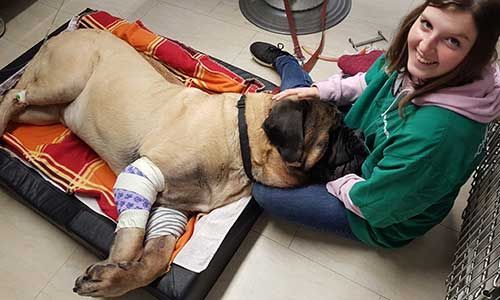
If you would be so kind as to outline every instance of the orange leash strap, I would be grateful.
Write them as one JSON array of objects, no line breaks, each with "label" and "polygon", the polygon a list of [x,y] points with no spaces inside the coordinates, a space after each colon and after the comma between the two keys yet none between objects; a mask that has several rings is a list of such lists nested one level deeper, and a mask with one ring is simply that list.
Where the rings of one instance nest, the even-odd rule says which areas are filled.
[{"label": "orange leash strap", "polygon": [[303,64],[305,58],[302,53],[298,39],[296,31],[296,25],[291,8],[291,7],[288,0],[284,0],[285,12],[286,14],[290,32],[294,47],[294,53],[297,59]]},{"label": "orange leash strap", "polygon": [[288,0],[284,0],[285,10],[289,26],[289,30],[291,35],[294,46],[294,53],[297,58],[303,65],[303,69],[307,72],[311,71],[315,65],[324,47],[325,36],[326,22],[326,16],[327,10],[328,0],[324,0],[322,6],[321,11],[320,22],[321,30],[322,34],[319,46],[318,47],[306,63],[304,63],[304,56],[301,50],[296,31],[296,26],[292,11]]}]

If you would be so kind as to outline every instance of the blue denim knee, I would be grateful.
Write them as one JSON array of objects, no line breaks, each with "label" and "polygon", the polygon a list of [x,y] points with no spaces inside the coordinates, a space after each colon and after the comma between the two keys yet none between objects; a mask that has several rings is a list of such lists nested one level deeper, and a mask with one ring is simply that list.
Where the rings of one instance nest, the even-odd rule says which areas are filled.
[{"label": "blue denim knee", "polygon": [[311,78],[307,72],[305,72],[296,59],[291,55],[282,55],[277,58],[274,66],[276,70],[280,76],[281,80],[281,85],[280,87],[281,91],[292,88],[301,87],[310,87],[313,82]]},{"label": "blue denim knee", "polygon": [[253,195],[258,204],[267,212],[271,215],[279,217],[295,223],[301,224],[321,230],[332,232],[351,239],[357,240],[351,230],[347,216],[347,212],[342,202],[337,198],[329,193],[324,185],[312,185],[304,187],[287,189],[269,187],[255,183],[253,189]]}]

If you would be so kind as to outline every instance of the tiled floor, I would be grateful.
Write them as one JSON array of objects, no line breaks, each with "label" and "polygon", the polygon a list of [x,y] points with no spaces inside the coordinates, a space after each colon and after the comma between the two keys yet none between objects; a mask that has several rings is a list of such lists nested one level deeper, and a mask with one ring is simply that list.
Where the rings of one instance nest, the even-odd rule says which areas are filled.
[{"label": "tiled floor", "polygon": [[[460,223],[460,214],[464,206],[468,188],[465,186],[450,217],[426,235],[405,248],[391,251],[370,249],[359,244],[276,220],[265,215],[260,218],[206,299],[314,299],[417,300],[444,299],[445,290],[444,281],[449,270]],[[283,42],[290,51],[290,37],[262,31],[246,21],[241,14],[236,0],[106,0],[66,0],[56,20],[56,25],[61,24],[72,15],[87,7],[102,9],[131,20],[139,17],[154,31],[178,40],[277,83],[279,78],[269,69],[259,66],[251,60],[247,47],[254,41]],[[73,281],[96,258],[53,226],[25,207],[4,191],[0,189],[0,299],[82,299],[71,292]],[[361,40],[373,37],[378,29],[390,37],[400,17],[415,4],[413,0],[390,1],[353,0],[352,11],[346,20],[328,31],[325,55],[337,55],[352,51],[347,39]],[[6,35],[0,39],[0,67],[5,65],[44,36],[62,0],[40,0],[31,5],[9,22]],[[338,70],[333,63],[319,62],[312,74],[314,79],[322,79]],[[119,299],[154,299],[148,293],[138,290]],[[319,34],[300,37],[303,44],[314,47],[319,40]]]}]

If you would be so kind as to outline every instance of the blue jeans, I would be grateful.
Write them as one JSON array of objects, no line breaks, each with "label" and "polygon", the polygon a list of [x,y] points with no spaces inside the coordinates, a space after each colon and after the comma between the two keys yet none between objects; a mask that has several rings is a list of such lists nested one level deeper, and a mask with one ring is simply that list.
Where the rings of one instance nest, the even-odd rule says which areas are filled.
[{"label": "blue jeans", "polygon": [[[357,240],[350,228],[346,209],[340,200],[328,192],[325,185],[312,185],[299,188],[285,189],[269,187],[255,182],[252,193],[257,202],[265,211],[271,215],[279,217],[295,223],[301,224],[310,227],[331,232],[347,238]],[[294,57],[290,55],[284,55],[277,58],[274,66],[281,78],[281,90],[299,87],[311,87],[312,80],[307,72],[305,72]]]},{"label": "blue jeans", "polygon": [[310,87],[313,82],[311,78],[308,73],[304,71],[295,58],[291,55],[282,55],[277,58],[275,62],[274,66],[281,79],[281,85],[280,87],[281,91],[288,89],[299,87]]},{"label": "blue jeans", "polygon": [[298,188],[285,189],[269,187],[255,182],[252,192],[254,198],[261,207],[269,214],[289,221],[317,229],[334,233],[347,238],[357,240],[351,230],[347,217],[347,213],[346,209],[341,201],[327,191],[325,185],[314,185]]}]

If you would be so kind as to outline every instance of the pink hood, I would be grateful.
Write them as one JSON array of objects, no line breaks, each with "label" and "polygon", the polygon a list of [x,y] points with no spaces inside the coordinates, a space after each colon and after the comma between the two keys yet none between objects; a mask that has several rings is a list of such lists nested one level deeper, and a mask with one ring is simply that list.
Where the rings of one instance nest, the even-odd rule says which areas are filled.
[{"label": "pink hood", "polygon": [[498,64],[494,63],[483,72],[482,78],[471,83],[462,86],[440,89],[439,91],[413,99],[412,102],[416,105],[420,106],[431,105],[442,107],[481,123],[487,123],[499,117],[500,117],[500,72]]}]

